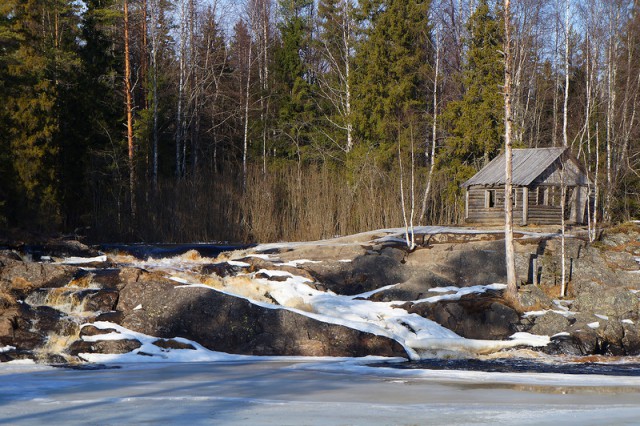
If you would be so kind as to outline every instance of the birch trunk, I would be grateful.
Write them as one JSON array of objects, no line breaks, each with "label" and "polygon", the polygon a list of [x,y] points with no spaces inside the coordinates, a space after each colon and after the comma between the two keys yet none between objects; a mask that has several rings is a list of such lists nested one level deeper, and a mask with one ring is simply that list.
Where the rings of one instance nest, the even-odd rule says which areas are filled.
[{"label": "birch trunk", "polygon": [[438,108],[438,86],[440,57],[440,45],[439,32],[436,30],[436,55],[433,90],[433,103],[432,136],[430,155],[427,151],[427,156],[430,163],[429,171],[427,179],[427,183],[423,197],[421,210],[419,218],[420,221],[424,220],[426,215],[428,200],[430,194],[435,166],[435,157],[437,142],[437,130]]},{"label": "birch trunk", "polygon": [[126,102],[127,130],[128,156],[130,196],[130,203],[132,218],[135,219],[136,215],[136,203],[135,190],[136,182],[134,158],[135,150],[133,132],[133,111],[132,90],[131,75],[130,52],[129,21],[128,0],[124,0],[124,33],[125,63],[125,80]]},{"label": "birch trunk", "polygon": [[[565,0],[565,53],[564,64],[565,78],[563,116],[563,146],[566,151],[568,148],[568,109],[569,87],[569,0]],[[566,255],[565,216],[566,202],[565,198],[566,190],[564,164],[562,161],[560,174],[561,180],[561,197],[560,201],[561,205],[561,289],[560,296],[564,298],[566,291]],[[564,159],[564,152],[561,158]]]},{"label": "birch trunk", "polygon": [[512,115],[511,94],[512,86],[511,41],[510,8],[510,0],[504,0],[505,43],[505,60],[505,82],[504,91],[505,113],[505,204],[505,258],[507,273],[507,295],[515,300],[517,297],[517,281],[515,265],[515,251],[513,239],[513,215],[512,192]]},{"label": "birch trunk", "polygon": [[251,76],[251,66],[252,44],[251,40],[249,40],[248,54],[247,61],[247,68],[246,70],[247,74],[245,91],[244,108],[244,125],[243,148],[243,191],[246,191],[247,179],[247,163],[248,141],[249,113],[249,100]]}]

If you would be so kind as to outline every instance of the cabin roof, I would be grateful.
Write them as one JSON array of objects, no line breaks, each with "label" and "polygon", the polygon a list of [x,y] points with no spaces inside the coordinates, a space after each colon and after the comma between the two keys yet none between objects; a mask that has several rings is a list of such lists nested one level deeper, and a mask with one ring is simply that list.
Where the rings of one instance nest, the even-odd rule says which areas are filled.
[{"label": "cabin roof", "polygon": [[[559,158],[564,154],[565,148],[559,147],[549,148],[513,149],[512,174],[512,184],[519,186],[529,186],[555,162]],[[463,187],[468,187],[474,185],[505,185],[505,155],[502,154],[495,158],[469,180],[462,184]]]}]

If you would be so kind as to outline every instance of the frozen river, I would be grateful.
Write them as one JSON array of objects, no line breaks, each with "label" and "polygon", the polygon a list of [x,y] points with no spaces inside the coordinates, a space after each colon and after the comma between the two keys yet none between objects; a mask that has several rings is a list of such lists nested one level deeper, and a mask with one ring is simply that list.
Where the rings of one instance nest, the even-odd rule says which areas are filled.
[{"label": "frozen river", "polygon": [[539,424],[637,424],[640,417],[640,378],[530,373],[491,373],[458,371],[404,370],[358,366],[349,363],[324,361],[306,362],[287,359],[200,363],[117,364],[104,369],[82,370],[33,365],[0,364],[0,424],[97,424],[101,425],[156,424],[337,425],[364,424],[368,425]]}]

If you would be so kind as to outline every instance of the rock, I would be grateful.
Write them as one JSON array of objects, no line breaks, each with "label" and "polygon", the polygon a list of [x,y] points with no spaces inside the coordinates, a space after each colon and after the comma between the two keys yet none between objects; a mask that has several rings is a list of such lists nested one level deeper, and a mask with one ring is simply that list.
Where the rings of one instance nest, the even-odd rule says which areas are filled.
[{"label": "rock", "polygon": [[400,249],[393,247],[385,247],[380,251],[380,255],[386,256],[391,258],[392,259],[396,262],[400,263],[404,263],[407,254],[406,250]]},{"label": "rock", "polygon": [[0,290],[6,293],[10,293],[17,299],[24,299],[30,293],[36,289],[45,287],[50,288],[61,287],[67,284],[74,276],[79,268],[73,266],[13,261],[0,268]]},{"label": "rock", "polygon": [[325,288],[342,295],[355,295],[373,290],[382,287],[404,281],[403,264],[391,257],[372,254],[371,255],[361,256],[348,263],[335,261],[334,262],[308,263],[301,264],[299,268],[307,270],[314,280],[322,284]]},{"label": "rock", "polygon": [[40,260],[42,256],[47,256],[59,258],[74,257],[84,257],[88,258],[100,256],[100,252],[76,240],[62,239],[52,239],[39,244],[28,244],[21,247],[21,250],[32,257],[36,261]]},{"label": "rock", "polygon": [[600,342],[599,342],[597,333],[592,329],[586,328],[577,330],[571,334],[575,342],[577,347],[582,355],[601,354]]},{"label": "rock", "polygon": [[597,247],[588,245],[581,249],[579,256],[569,259],[569,266],[571,273],[571,281],[568,286],[568,293],[570,297],[576,297],[582,293],[588,288],[593,286],[610,287],[619,287],[640,286],[640,274],[634,273],[629,273],[629,271],[637,271],[639,266],[631,254],[619,252],[604,251]]},{"label": "rock", "polygon": [[610,288],[599,285],[584,286],[581,291],[577,296],[574,301],[572,309],[580,312],[598,314],[623,318],[632,318],[637,317],[640,304],[637,296],[625,288]]},{"label": "rock", "polygon": [[412,301],[441,294],[442,293],[429,293],[430,288],[441,287],[455,286],[455,283],[431,271],[425,271],[408,279],[407,281],[397,284],[391,288],[376,293],[369,298],[370,300],[387,302],[392,301]]},{"label": "rock", "polygon": [[101,335],[106,334],[118,332],[115,329],[111,328],[98,328],[93,325],[89,324],[88,325],[84,325],[80,330],[80,337],[87,336]]},{"label": "rock", "polygon": [[622,356],[626,354],[622,340],[624,336],[624,330],[622,324],[618,318],[610,317],[609,320],[600,320],[600,327],[596,329],[598,335],[600,340],[601,352],[606,355]]},{"label": "rock", "polygon": [[[430,271],[459,287],[505,282],[506,278],[506,270],[504,258],[504,243],[500,241],[476,241],[463,244],[437,244],[427,249],[417,249],[406,257],[405,269],[411,270],[411,277],[421,273],[426,270]],[[405,275],[410,273],[406,270]]]},{"label": "rock", "polygon": [[69,347],[67,351],[71,356],[78,356],[83,353],[114,354],[121,354],[128,353],[143,346],[138,340],[132,339],[108,340],[93,342],[88,342],[81,339],[72,343]]},{"label": "rock", "polygon": [[201,274],[208,275],[214,274],[221,278],[228,276],[236,275],[241,272],[243,272],[248,268],[229,264],[226,262],[220,262],[222,263],[217,263],[205,265],[202,266],[200,272]]},{"label": "rock", "polygon": [[528,331],[533,334],[552,336],[561,332],[568,330],[569,326],[575,321],[555,312],[549,311],[543,315],[535,318],[533,327]]},{"label": "rock", "polygon": [[584,355],[580,340],[571,335],[562,335],[558,336],[552,337],[549,344],[541,349],[546,354],[553,355],[566,355],[579,356]]},{"label": "rock", "polygon": [[640,355],[640,331],[637,324],[622,323],[623,329],[623,336],[621,340],[622,345],[627,355],[635,356],[636,355]]},{"label": "rock", "polygon": [[0,312],[0,347],[7,346],[14,346],[18,351],[23,350],[32,351],[44,345],[50,333],[55,331],[60,327],[62,314],[58,311],[52,308],[44,306],[34,308],[22,303]]},{"label": "rock", "polygon": [[[158,281],[143,279],[136,283],[130,283],[122,290],[117,309],[123,311],[122,325],[135,331],[162,338],[181,337],[198,342],[209,349],[231,353],[262,355],[352,356],[378,355],[387,356],[407,356],[398,343],[388,338],[369,334],[337,325],[324,323],[283,309],[268,309],[252,304],[246,300],[203,288],[178,287],[164,279]],[[145,309],[132,310],[140,303]]]},{"label": "rock", "polygon": [[522,308],[526,311],[548,309],[554,305],[550,297],[537,285],[523,285],[519,290],[518,295],[518,299]]},{"label": "rock", "polygon": [[115,311],[111,311],[113,312],[106,312],[102,313],[96,317],[95,321],[101,321],[112,322],[118,324],[122,323],[121,322],[124,317],[123,312]]},{"label": "rock", "polygon": [[84,310],[94,312],[97,314],[114,310],[119,296],[119,292],[114,290],[86,290],[81,293],[81,297],[84,301]]},{"label": "rock", "polygon": [[159,339],[155,341],[154,340],[153,344],[161,348],[168,349],[182,349],[195,350],[196,348],[192,345],[188,343],[184,343],[173,339]]},{"label": "rock", "polygon": [[516,326],[519,321],[519,316],[516,311],[490,296],[481,295],[468,298],[464,298],[459,301],[444,301],[433,303],[422,303],[411,306],[408,311],[432,320],[466,338],[489,340],[501,340],[507,338],[516,332]]}]

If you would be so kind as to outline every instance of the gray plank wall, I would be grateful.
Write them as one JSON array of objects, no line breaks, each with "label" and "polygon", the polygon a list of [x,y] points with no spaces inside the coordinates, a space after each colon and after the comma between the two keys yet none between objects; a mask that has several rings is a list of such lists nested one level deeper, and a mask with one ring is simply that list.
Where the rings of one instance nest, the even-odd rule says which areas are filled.
[{"label": "gray plank wall", "polygon": [[[466,223],[489,224],[493,225],[504,223],[504,188],[498,187],[473,186],[468,188],[468,209]],[[531,188],[528,192],[528,224],[560,224],[561,210],[560,206],[537,205],[537,191]],[[514,225],[523,225],[523,187],[516,188],[515,205],[513,211]],[[486,197],[485,193],[487,189],[495,189],[496,198],[494,207],[486,207]]]}]

